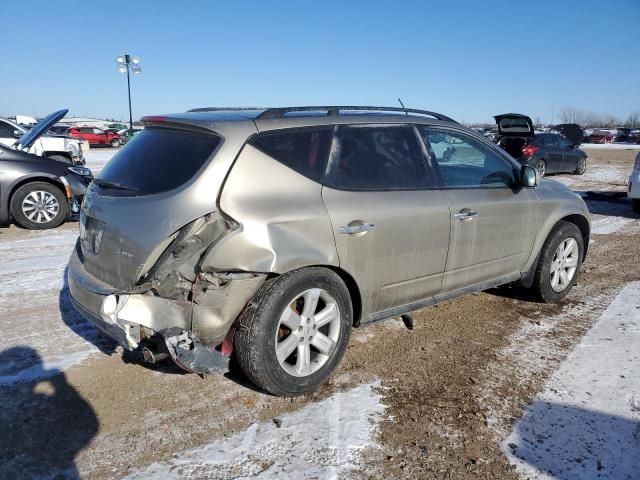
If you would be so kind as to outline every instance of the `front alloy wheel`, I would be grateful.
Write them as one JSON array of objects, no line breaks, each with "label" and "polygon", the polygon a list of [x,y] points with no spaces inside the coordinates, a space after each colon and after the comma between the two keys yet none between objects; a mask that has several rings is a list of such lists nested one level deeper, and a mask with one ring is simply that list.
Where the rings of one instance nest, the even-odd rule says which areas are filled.
[{"label": "front alloy wheel", "polygon": [[25,228],[32,229],[41,229],[54,228],[61,224],[65,219],[67,215],[67,200],[63,192],[56,186],[43,182],[34,182],[23,185],[16,190],[11,199],[10,205],[11,213],[16,223]]},{"label": "front alloy wheel", "polygon": [[550,278],[551,288],[556,292],[563,292],[571,283],[577,270],[579,253],[578,245],[575,239],[569,237],[558,245],[551,263],[550,272]]},{"label": "front alloy wheel", "polygon": [[567,295],[573,286],[581,265],[584,249],[584,239],[580,230],[575,224],[561,220],[554,227],[549,234],[541,250],[532,286],[534,292],[544,303],[558,303]]}]

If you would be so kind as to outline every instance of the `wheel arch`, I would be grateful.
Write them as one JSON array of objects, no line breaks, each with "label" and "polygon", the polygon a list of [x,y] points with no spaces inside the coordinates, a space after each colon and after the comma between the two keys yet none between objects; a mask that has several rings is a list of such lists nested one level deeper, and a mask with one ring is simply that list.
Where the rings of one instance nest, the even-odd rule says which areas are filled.
[{"label": "wheel arch", "polygon": [[[363,301],[359,286],[353,276],[339,266],[324,264],[313,264],[294,269],[290,271],[302,270],[309,268],[324,268],[333,272],[339,276],[346,286],[350,297],[353,311],[352,326],[354,327],[358,327],[362,318],[363,306]],[[284,274],[271,272],[267,274],[267,279],[270,279],[278,277]]]},{"label": "wheel arch", "polygon": [[25,185],[30,183],[41,182],[50,184],[54,186],[60,190],[65,197],[67,197],[64,186],[61,181],[57,180],[57,179],[45,176],[38,175],[20,179],[12,186],[7,197],[6,204],[8,214],[11,218],[11,202],[16,191],[21,187]]},{"label": "wheel arch", "polygon": [[584,245],[582,260],[583,262],[586,258],[589,243],[590,233],[590,224],[588,220],[583,216],[578,214],[572,214],[564,217],[559,220],[574,224],[578,227],[581,232],[583,239],[583,247]]},{"label": "wheel arch", "polygon": [[530,258],[525,269],[521,274],[520,284],[526,287],[531,286],[544,244],[551,234],[556,226],[561,222],[571,223],[577,226],[581,233],[583,238],[583,249],[582,262],[586,259],[590,235],[590,222],[585,216],[577,213],[571,213],[558,218],[554,221],[547,223],[548,227],[544,229],[544,235],[540,235],[536,241]]}]

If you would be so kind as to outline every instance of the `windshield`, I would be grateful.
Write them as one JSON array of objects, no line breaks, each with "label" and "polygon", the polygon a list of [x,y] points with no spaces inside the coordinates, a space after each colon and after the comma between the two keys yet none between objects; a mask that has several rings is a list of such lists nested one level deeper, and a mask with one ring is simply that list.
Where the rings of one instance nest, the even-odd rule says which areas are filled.
[{"label": "windshield", "polygon": [[110,190],[119,195],[131,194],[136,195],[149,195],[169,191],[182,185],[191,179],[206,162],[221,140],[218,135],[162,128],[146,128],[135,136],[119,153],[114,156],[101,172],[95,184],[102,189]]}]

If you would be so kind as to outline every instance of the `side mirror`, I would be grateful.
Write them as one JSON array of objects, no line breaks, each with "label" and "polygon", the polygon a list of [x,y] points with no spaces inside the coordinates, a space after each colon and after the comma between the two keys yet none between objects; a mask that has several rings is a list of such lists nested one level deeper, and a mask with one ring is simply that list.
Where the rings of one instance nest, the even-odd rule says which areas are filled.
[{"label": "side mirror", "polygon": [[18,130],[14,130],[13,135],[14,138],[17,139],[21,137],[23,133]]},{"label": "side mirror", "polygon": [[528,165],[524,165],[521,170],[521,175],[520,177],[521,181],[521,185],[526,188],[534,188],[539,182],[539,173],[537,169],[533,167]]}]

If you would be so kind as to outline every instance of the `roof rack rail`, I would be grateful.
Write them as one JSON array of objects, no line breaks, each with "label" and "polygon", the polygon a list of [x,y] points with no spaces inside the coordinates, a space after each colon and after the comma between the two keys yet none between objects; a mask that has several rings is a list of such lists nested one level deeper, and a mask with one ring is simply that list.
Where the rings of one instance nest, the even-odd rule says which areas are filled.
[{"label": "roof rack rail", "polygon": [[327,111],[327,116],[335,116],[339,115],[341,111],[367,111],[390,112],[396,112],[408,114],[414,114],[430,116],[440,120],[455,123],[459,123],[449,117],[435,112],[410,108],[390,107],[358,106],[302,106],[300,107],[272,108],[267,109],[257,116],[256,120],[273,119],[281,118],[288,113],[293,112],[318,111]]},{"label": "roof rack rail", "polygon": [[265,110],[265,107],[200,107],[196,108],[190,109],[186,112],[204,112],[225,111],[248,111]]}]

